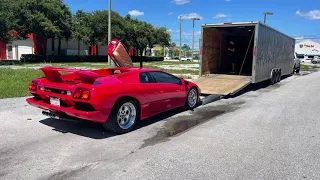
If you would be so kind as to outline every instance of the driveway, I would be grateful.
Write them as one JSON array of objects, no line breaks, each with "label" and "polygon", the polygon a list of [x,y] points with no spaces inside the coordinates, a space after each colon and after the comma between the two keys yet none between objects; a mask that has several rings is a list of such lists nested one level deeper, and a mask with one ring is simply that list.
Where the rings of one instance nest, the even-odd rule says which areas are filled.
[{"label": "driveway", "polygon": [[176,110],[139,123],[137,129],[130,133],[124,135],[116,136],[103,130],[99,125],[85,122],[77,123],[53,120],[41,115],[41,111],[26,104],[24,98],[4,99],[0,101],[0,117],[1,121],[0,130],[0,179],[125,179],[238,179],[320,179],[320,123],[319,112],[320,96],[320,83],[316,83],[320,77],[320,71],[304,76],[291,76],[272,86],[261,84],[251,86],[237,96],[224,99],[215,102],[198,108],[193,111]]}]

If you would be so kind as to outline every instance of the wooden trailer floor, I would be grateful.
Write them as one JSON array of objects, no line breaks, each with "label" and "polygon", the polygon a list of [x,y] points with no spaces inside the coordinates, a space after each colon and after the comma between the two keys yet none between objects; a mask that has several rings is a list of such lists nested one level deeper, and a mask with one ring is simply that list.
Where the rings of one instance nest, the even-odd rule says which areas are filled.
[{"label": "wooden trailer floor", "polygon": [[247,86],[251,83],[251,77],[249,76],[229,75],[212,75],[214,74],[203,77],[202,77],[193,81],[195,83],[200,87],[202,95],[203,94],[211,94],[228,95],[232,95],[236,93]]}]

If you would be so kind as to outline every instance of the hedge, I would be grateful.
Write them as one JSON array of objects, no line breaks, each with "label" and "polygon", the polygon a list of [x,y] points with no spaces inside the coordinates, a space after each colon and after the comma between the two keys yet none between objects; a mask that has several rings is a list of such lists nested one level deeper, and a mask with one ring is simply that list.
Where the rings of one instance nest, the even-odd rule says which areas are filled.
[{"label": "hedge", "polygon": [[16,65],[21,64],[23,63],[19,60],[0,60],[0,65]]},{"label": "hedge", "polygon": [[[22,55],[21,57],[21,61],[27,63],[31,63],[50,62],[107,62],[108,60],[108,56],[64,56],[48,55],[50,56],[40,55],[29,54],[25,55]],[[131,57],[133,62],[140,62],[140,58],[142,58],[142,62],[163,61],[164,59],[164,57],[150,57],[142,56],[142,57],[137,56],[133,56]]]}]

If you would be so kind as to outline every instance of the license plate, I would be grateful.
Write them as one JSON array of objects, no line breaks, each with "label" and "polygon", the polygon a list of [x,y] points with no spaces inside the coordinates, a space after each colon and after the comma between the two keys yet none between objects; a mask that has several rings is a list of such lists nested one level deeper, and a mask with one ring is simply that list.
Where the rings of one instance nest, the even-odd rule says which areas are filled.
[{"label": "license plate", "polygon": [[60,106],[60,98],[50,97],[50,104],[56,106]]}]

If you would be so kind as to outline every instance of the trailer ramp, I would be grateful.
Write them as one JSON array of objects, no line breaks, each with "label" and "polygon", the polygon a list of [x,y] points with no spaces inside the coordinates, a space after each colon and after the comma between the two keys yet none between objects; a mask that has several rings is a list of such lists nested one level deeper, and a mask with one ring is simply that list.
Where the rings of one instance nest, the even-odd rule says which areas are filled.
[{"label": "trailer ramp", "polygon": [[194,83],[198,85],[201,90],[202,95],[203,94],[213,94],[225,96],[228,95],[233,95],[241,90],[247,86],[251,83],[251,76],[228,75],[212,75],[214,74],[203,77],[202,77],[193,81]]}]

